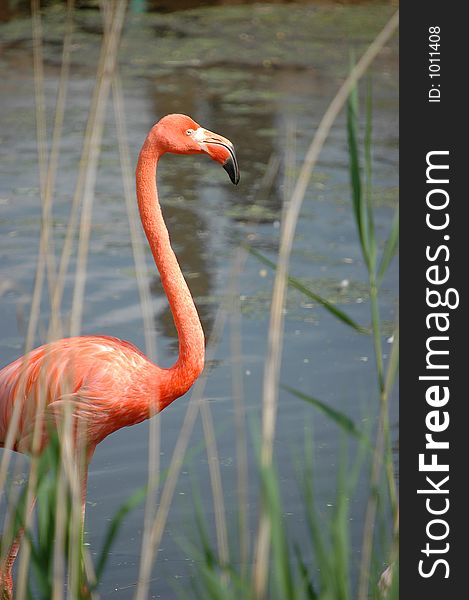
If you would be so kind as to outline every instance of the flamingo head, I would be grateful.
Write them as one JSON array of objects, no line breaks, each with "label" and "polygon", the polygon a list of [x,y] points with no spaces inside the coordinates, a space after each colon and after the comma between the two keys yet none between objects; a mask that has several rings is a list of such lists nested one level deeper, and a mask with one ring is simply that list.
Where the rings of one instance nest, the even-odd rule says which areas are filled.
[{"label": "flamingo head", "polygon": [[188,116],[180,114],[171,114],[164,117],[154,126],[153,131],[157,137],[160,151],[181,154],[195,154],[206,153],[214,160],[222,165],[235,185],[239,183],[239,169],[233,144],[227,138],[203,128]]}]

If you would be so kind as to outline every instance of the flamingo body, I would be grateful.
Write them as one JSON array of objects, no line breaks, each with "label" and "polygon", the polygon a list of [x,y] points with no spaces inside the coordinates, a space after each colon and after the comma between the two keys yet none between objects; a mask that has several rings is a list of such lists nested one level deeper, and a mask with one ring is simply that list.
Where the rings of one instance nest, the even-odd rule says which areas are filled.
[{"label": "flamingo body", "polygon": [[[136,170],[136,189],[140,218],[171,309],[179,340],[179,357],[172,367],[165,369],[155,364],[129,342],[106,336],[83,336],[61,339],[37,348],[0,370],[0,447],[8,446],[15,451],[31,452],[34,424],[38,415],[42,424],[41,448],[46,445],[49,425],[54,425],[63,418],[65,408],[70,407],[73,420],[74,442],[84,446],[88,464],[98,443],[115,430],[141,422],[159,412],[190,388],[202,371],[204,364],[204,334],[193,300],[171,245],[159,202],[155,176],[159,160],[167,152],[179,154],[206,154],[225,168],[234,184],[238,183],[239,171],[232,143],[224,137],[204,129],[186,115],[174,114],[162,118],[149,132],[140,152]],[[19,547],[19,537],[0,566],[0,593],[12,594],[11,570]],[[83,478],[83,502],[86,495],[86,472]],[[10,426],[13,434],[7,437]]]},{"label": "flamingo body", "polygon": [[[5,442],[15,403],[19,397],[23,404],[12,450],[29,452],[34,420],[32,412],[42,399],[44,406],[44,444],[47,438],[46,424],[61,418],[65,402],[72,403],[74,417],[84,426],[79,427],[86,440],[86,446],[92,449],[109,434],[122,427],[138,423],[148,418],[148,396],[153,393],[160,399],[160,410],[172,400],[172,394],[164,388],[165,371],[146,358],[144,354],[129,342],[106,336],[83,336],[62,339],[35,349],[24,357],[18,359],[0,371],[0,446]],[[149,381],[153,384],[149,390]]]}]

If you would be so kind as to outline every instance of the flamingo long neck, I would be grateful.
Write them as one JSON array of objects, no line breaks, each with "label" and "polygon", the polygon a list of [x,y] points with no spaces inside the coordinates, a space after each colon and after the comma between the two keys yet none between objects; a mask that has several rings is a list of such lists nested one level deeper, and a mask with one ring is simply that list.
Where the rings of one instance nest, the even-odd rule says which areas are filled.
[{"label": "flamingo long neck", "polygon": [[138,204],[142,224],[152,252],[171,310],[178,334],[179,344],[179,358],[170,369],[163,369],[159,376],[158,389],[162,408],[187,391],[203,369],[205,348],[202,326],[190,292],[170,243],[169,235],[162,213],[158,197],[156,182],[156,171],[159,159],[163,153],[160,149],[153,133],[150,132],[140,152],[136,170],[136,185]]}]

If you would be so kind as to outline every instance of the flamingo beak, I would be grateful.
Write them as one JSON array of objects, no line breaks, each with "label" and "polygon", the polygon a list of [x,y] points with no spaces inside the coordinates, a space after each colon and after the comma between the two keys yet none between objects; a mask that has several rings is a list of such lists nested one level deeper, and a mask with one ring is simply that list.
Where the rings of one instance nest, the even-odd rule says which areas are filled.
[{"label": "flamingo beak", "polygon": [[234,147],[230,147],[226,146],[230,153],[230,154],[227,158],[223,164],[223,168],[225,169],[229,176],[233,184],[237,185],[240,178],[239,169],[235,152]]},{"label": "flamingo beak", "polygon": [[215,160],[220,163],[227,172],[233,184],[237,185],[240,178],[239,168],[234,147],[232,143],[226,138],[203,128],[199,128],[195,133],[194,137],[200,144],[203,149]]}]

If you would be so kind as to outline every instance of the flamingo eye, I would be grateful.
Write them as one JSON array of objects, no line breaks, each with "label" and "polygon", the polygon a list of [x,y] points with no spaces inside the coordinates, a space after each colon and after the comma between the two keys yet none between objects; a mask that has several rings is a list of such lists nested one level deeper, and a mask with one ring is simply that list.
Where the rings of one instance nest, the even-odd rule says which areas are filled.
[{"label": "flamingo eye", "polygon": [[193,129],[187,129],[186,131],[186,135],[190,136],[191,135],[195,132],[194,131]]}]

